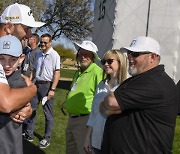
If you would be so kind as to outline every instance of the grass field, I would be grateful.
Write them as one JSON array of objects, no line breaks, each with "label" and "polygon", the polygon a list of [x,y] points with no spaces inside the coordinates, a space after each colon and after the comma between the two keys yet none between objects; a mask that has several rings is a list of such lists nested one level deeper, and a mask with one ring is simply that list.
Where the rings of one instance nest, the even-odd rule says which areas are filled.
[{"label": "grass field", "polygon": [[61,75],[62,77],[71,78],[73,77],[75,71],[74,70],[62,69],[61,70]]},{"label": "grass field", "polygon": [[[61,107],[66,97],[68,90],[66,89],[69,89],[70,81],[66,82],[60,81],[57,88],[54,103],[55,125],[54,129],[52,133],[50,146],[45,149],[42,150],[38,148],[39,141],[42,137],[44,133],[44,129],[45,123],[44,125],[45,120],[44,115],[42,110],[42,106],[40,104],[39,106],[37,114],[37,120],[35,130],[35,137],[33,142],[30,142],[24,141],[24,154],[65,154],[65,130],[68,116],[63,115],[63,113],[61,111]],[[176,129],[174,142],[173,147],[173,154],[180,154],[180,117],[177,117],[177,124]],[[74,73],[74,71],[66,70],[61,70],[61,76],[66,77],[72,77]]]}]

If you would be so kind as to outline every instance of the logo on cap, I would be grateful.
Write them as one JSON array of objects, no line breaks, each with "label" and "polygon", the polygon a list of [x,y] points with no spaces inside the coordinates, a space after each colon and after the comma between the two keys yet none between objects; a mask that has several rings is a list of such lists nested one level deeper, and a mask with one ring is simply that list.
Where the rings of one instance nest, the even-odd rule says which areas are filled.
[{"label": "logo on cap", "polygon": [[136,44],[137,40],[133,40],[130,45],[130,47]]},{"label": "logo on cap", "polygon": [[10,49],[10,44],[12,43],[8,41],[4,41],[3,44],[3,49]]},{"label": "logo on cap", "polygon": [[31,9],[28,13],[28,14],[30,17],[33,13]]},{"label": "logo on cap", "polygon": [[19,18],[19,16],[8,16],[10,17],[5,17],[5,20],[10,20],[10,21],[14,20],[18,20]]}]

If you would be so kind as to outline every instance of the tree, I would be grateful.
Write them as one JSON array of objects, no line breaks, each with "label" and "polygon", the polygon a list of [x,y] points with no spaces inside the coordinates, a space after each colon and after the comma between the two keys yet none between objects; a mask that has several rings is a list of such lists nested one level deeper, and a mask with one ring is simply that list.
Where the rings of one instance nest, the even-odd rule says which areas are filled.
[{"label": "tree", "polygon": [[71,40],[76,41],[89,37],[91,37],[92,29],[93,17],[93,13],[91,7],[91,0],[57,0],[52,3],[49,3],[45,12],[42,19],[46,24],[44,27],[52,35],[53,39],[57,39],[58,37],[59,39],[61,35],[67,36],[66,37]]},{"label": "tree", "polygon": [[62,44],[58,44],[52,47],[58,52],[58,53],[61,57],[61,62],[62,62],[68,58],[72,58],[70,59],[74,60],[76,59],[76,54],[74,50],[73,49],[65,48]]},{"label": "tree", "polygon": [[[62,35],[68,38],[69,40],[74,41],[78,41],[86,38],[91,37],[93,25],[93,12],[91,6],[92,8],[92,0],[39,0],[9,0],[3,1],[5,0],[0,0],[0,5],[1,13],[7,6],[16,2],[27,5],[31,8],[33,12],[33,16],[34,16],[36,20],[45,22],[46,24],[42,27],[40,29],[41,31],[46,32],[48,31],[49,34],[51,34],[53,39],[57,39],[61,37]],[[38,32],[39,28],[35,31]]]}]

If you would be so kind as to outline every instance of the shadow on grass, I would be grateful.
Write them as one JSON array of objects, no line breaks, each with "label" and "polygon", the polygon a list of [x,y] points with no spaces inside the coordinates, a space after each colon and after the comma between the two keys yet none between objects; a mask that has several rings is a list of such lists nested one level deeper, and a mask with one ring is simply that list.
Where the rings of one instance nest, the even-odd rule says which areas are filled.
[{"label": "shadow on grass", "polygon": [[69,91],[71,88],[72,81],[59,80],[57,87],[57,88],[64,89]]},{"label": "shadow on grass", "polygon": [[45,152],[43,152],[40,148],[36,146],[32,143],[24,139],[23,140],[23,153],[26,154],[45,154]]}]

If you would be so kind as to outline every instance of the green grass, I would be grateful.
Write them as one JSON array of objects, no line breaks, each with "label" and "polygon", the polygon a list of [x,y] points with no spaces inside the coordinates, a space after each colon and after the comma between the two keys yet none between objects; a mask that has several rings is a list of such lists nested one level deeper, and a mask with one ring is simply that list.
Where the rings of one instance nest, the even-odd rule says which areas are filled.
[{"label": "green grass", "polygon": [[50,146],[45,149],[41,150],[37,147],[39,143],[39,141],[42,137],[44,135],[45,121],[44,115],[41,104],[39,105],[37,113],[37,120],[35,128],[35,137],[33,142],[25,142],[24,150],[24,154],[44,154],[42,153],[49,154],[65,154],[65,130],[68,116],[64,116],[61,111],[60,109],[62,104],[65,99],[67,92],[67,90],[62,90],[64,89],[57,88],[54,103],[54,110],[55,122],[55,126],[51,136],[51,139]]},{"label": "green grass", "polygon": [[[44,116],[42,109],[42,107],[40,104],[37,113],[37,120],[35,128],[35,137],[33,142],[29,142],[25,141],[24,148],[24,154],[65,154],[65,130],[68,116],[64,116],[60,109],[62,104],[64,101],[66,97],[68,90],[61,88],[61,83],[60,83],[56,91],[56,93],[54,103],[54,104],[55,126],[51,136],[51,141],[50,146],[45,149],[42,149],[42,150],[38,148],[39,140],[40,139],[41,139],[44,134],[45,119]],[[180,117],[177,117],[177,120],[176,129],[173,147],[173,154],[179,154],[180,152]],[[64,70],[62,71],[61,72],[61,76],[66,77],[72,77],[74,73],[74,71],[68,70]]]},{"label": "green grass", "polygon": [[62,69],[60,70],[61,72],[61,77],[72,78],[75,72],[75,70]]},{"label": "green grass", "polygon": [[175,135],[173,146],[173,154],[180,154],[180,116],[178,116],[176,120],[176,124]]},{"label": "green grass", "polygon": [[[66,98],[67,92],[68,92],[67,87],[66,85],[62,85],[62,84],[66,84],[70,85],[70,81],[64,82],[62,82],[60,81],[56,90],[56,92],[54,102],[54,109],[55,125],[52,133],[51,138],[50,146],[45,149],[42,149],[42,150],[38,148],[39,141],[43,136],[44,135],[45,121],[44,115],[41,104],[40,103],[38,108],[37,115],[37,119],[35,129],[35,137],[33,142],[24,141],[24,154],[65,154],[65,132],[67,121],[68,116],[65,116],[61,111],[61,107]],[[66,70],[62,69],[61,72],[61,76],[63,77],[72,78],[75,72],[74,70]]]}]

